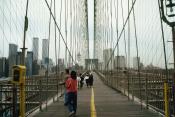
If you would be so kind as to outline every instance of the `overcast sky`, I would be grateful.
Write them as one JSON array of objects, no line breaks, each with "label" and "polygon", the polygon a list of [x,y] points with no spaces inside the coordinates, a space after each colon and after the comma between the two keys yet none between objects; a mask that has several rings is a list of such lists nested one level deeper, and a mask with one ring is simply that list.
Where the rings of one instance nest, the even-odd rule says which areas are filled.
[{"label": "overcast sky", "polygon": [[[141,57],[141,61],[146,65],[152,63],[155,65],[163,67],[164,65],[163,53],[160,22],[157,0],[137,0],[135,7],[135,11],[137,34],[138,38],[139,52],[139,56]],[[0,42],[1,40],[0,47],[0,56],[8,57],[8,44],[13,43],[17,44],[19,51],[22,46],[25,9],[26,0],[0,0],[0,36],[1,34]],[[47,39],[48,37],[49,17],[49,13],[48,9],[44,0],[29,0],[29,12],[28,16],[29,20],[29,28],[27,32],[26,45],[28,50],[32,50],[32,37],[39,37],[40,41],[39,52],[40,53],[39,57],[41,60],[41,51],[42,39]],[[94,0],[88,0],[88,13],[89,19],[88,23],[89,29],[89,36],[90,46],[89,48],[90,52],[90,56],[92,59],[93,55],[94,23]],[[65,0],[61,4],[61,0],[56,0],[56,9],[57,23],[60,25],[62,34],[65,38]],[[117,38],[116,35],[116,29],[115,8],[114,4],[116,4],[116,0],[112,0],[113,4],[112,5],[112,12],[113,16],[111,21],[110,12],[107,13],[109,18],[109,20],[105,22],[102,22],[101,29],[110,29],[110,26],[112,20],[113,33],[113,43],[115,46]],[[171,28],[164,23],[165,35],[168,63],[172,63],[173,59],[172,48],[172,43],[169,43],[166,41],[171,40]],[[85,29],[84,25],[85,21],[83,9],[86,6],[82,5],[84,0],[72,0],[79,5],[79,12],[74,15],[78,15],[77,19],[82,19],[78,20],[81,24],[80,28],[77,29],[75,25],[74,30],[78,32]],[[134,33],[133,16],[131,13],[131,61],[132,63],[132,57],[136,56],[135,38]],[[54,51],[54,26],[52,20],[51,25],[51,43],[50,54],[51,58],[55,58]],[[121,4],[121,0],[119,0],[119,23],[118,21],[119,26],[118,28],[120,33],[123,26]],[[120,55],[125,55],[124,50],[124,34],[119,43],[120,51]],[[127,0],[122,0],[124,9],[124,20],[126,20],[127,14]],[[68,6],[69,13],[67,22],[68,26],[67,28],[69,34],[71,24],[70,15],[70,2]],[[64,58],[65,46],[61,40],[61,53],[60,57]],[[108,1],[109,4],[111,0],[98,0],[101,5],[104,1]],[[60,20],[60,7],[62,6],[61,23]],[[102,8],[98,8],[97,11],[104,10]],[[103,12],[101,13],[101,19],[103,19]],[[127,26],[126,28],[126,41],[127,39]],[[169,64],[169,68],[173,66]],[[74,13],[72,10],[72,16]],[[68,39],[70,36],[68,33]],[[106,37],[100,37],[102,39]],[[47,1],[50,3],[50,0]],[[110,3],[109,8],[110,10]],[[115,53],[116,56],[116,50]]]}]

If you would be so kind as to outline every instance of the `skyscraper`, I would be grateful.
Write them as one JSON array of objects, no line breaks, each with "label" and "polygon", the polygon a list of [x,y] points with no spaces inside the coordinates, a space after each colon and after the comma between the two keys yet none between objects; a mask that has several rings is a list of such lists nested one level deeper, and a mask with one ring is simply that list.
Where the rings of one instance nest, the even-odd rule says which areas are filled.
[{"label": "skyscraper", "polygon": [[46,61],[48,58],[48,48],[49,44],[48,46],[49,42],[48,39],[43,39],[42,42],[42,60],[45,64],[46,62]]},{"label": "skyscraper", "polygon": [[110,70],[114,69],[114,54],[113,56],[112,51],[113,53],[112,48],[108,48],[110,49],[104,49],[103,52],[103,69],[106,69]]},{"label": "skyscraper", "polygon": [[33,40],[33,60],[38,60],[38,56],[39,46],[39,38],[38,37],[34,37]]},{"label": "skyscraper", "polygon": [[21,64],[22,60],[22,52],[17,52],[16,57],[16,64],[19,65]]},{"label": "skyscraper", "polygon": [[9,76],[12,76],[12,69],[13,65],[16,65],[16,61],[17,49],[17,45],[13,44],[9,44]]},{"label": "skyscraper", "polygon": [[138,69],[138,62],[140,66],[140,57],[133,57],[133,67],[134,69]]},{"label": "skyscraper", "polygon": [[126,61],[125,56],[115,56],[114,64],[115,68],[123,69],[126,68]]},{"label": "skyscraper", "polygon": [[27,77],[28,76],[32,76],[32,72],[33,66],[32,67],[33,57],[33,52],[29,51],[27,52],[26,65],[26,69],[27,67],[26,72]]},{"label": "skyscraper", "polygon": [[1,57],[3,58],[0,58],[0,78],[6,76],[7,76],[8,72],[7,74],[7,59],[5,57]]}]

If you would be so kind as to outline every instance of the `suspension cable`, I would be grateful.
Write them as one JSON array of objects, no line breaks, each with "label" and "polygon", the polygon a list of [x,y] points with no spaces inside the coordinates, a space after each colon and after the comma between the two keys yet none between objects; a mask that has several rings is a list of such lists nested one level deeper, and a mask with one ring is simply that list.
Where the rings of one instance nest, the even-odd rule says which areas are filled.
[{"label": "suspension cable", "polygon": [[132,6],[126,19],[123,27],[118,38],[117,43],[116,43],[113,51],[106,65],[105,64],[105,69],[107,67],[110,61],[111,60],[113,55],[114,55],[115,50],[118,44],[120,39],[121,39],[122,34],[125,28],[131,13],[135,4],[137,0],[135,0],[132,4]]},{"label": "suspension cable", "polygon": [[[126,39],[125,28],[124,31],[124,39],[125,51],[125,55],[127,59],[127,57],[126,44]],[[123,4],[122,0],[121,1],[122,14],[123,25],[124,27],[124,13]]]},{"label": "suspension cable", "polygon": [[58,30],[63,41],[65,45],[65,46],[67,49],[71,58],[74,63],[76,63],[74,60],[74,59],[70,51],[66,42],[64,38],[58,25],[56,19],[55,19],[50,7],[49,6],[48,2],[46,1],[48,0],[45,0],[45,2],[50,12],[53,19],[56,24],[56,26]]},{"label": "suspension cable", "polygon": [[[139,92],[140,96],[141,108],[142,110],[142,100],[141,87],[141,83],[140,70],[140,62],[138,48],[138,40],[136,28],[136,24],[135,13],[134,6],[133,8],[133,12],[134,26],[135,32],[136,46],[137,60],[138,73],[139,81]],[[133,0],[132,0],[132,4],[133,2]]]},{"label": "suspension cable", "polygon": [[[60,17],[59,15],[60,21],[59,27],[60,25],[60,31],[61,29],[61,25],[62,19],[61,21],[62,9],[62,0],[61,0],[60,7],[60,15],[59,13]],[[61,38],[60,40],[61,33],[59,33],[59,44],[58,48],[59,46],[58,51],[58,58],[60,58],[60,49],[61,51],[60,44],[61,46],[60,42],[61,44]],[[58,71],[60,71],[60,66],[58,66]],[[60,65],[60,62],[59,64],[60,61],[58,61],[58,65]]]},{"label": "suspension cable", "polygon": [[[57,72],[58,72],[58,68],[57,70],[58,67],[58,65],[57,61],[58,63],[57,54],[57,46],[56,33],[56,22],[55,25],[55,53],[56,65],[56,74],[59,74]],[[54,16],[56,19],[56,5],[55,0],[54,1]]]},{"label": "suspension cable", "polygon": [[[69,1],[65,0],[65,34],[66,44],[67,42],[67,17],[68,19],[67,13],[68,15],[67,10],[68,12],[67,6],[68,2]],[[67,68],[67,47],[65,50],[65,64]],[[66,1],[67,1],[67,2],[66,3]]]},{"label": "suspension cable", "polygon": [[160,18],[161,27],[162,35],[162,40],[164,53],[164,59],[166,72],[166,80],[168,83],[168,70],[167,63],[167,59],[166,54],[167,56],[166,52],[165,41],[164,31],[163,26],[163,21],[161,19],[161,12],[160,1],[158,0],[159,10],[160,16],[159,14]]}]

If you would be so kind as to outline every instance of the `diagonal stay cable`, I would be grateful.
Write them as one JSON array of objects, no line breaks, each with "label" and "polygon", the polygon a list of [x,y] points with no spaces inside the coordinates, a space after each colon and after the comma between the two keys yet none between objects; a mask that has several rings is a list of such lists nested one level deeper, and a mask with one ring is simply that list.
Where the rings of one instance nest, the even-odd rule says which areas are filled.
[{"label": "diagonal stay cable", "polygon": [[117,42],[111,55],[106,65],[105,64],[105,69],[109,64],[109,63],[112,58],[112,57],[114,54],[116,47],[117,47],[120,40],[125,28],[128,21],[131,13],[137,0],[135,0],[132,4],[132,6],[130,10],[126,20],[121,31],[119,36],[117,40]]},{"label": "diagonal stay cable", "polygon": [[62,34],[60,29],[54,16],[51,10],[51,8],[50,8],[48,3],[47,0],[45,0],[45,2],[48,8],[53,19],[59,32],[62,39],[64,43],[67,50],[68,50],[69,54],[72,59],[72,60],[75,64],[76,62],[71,54],[71,53],[65,40]]}]

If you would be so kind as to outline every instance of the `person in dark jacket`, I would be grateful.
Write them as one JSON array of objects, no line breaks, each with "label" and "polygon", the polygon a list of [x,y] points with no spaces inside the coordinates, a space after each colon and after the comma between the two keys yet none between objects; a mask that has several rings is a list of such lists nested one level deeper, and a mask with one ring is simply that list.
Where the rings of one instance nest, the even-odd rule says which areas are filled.
[{"label": "person in dark jacket", "polygon": [[94,81],[93,77],[92,72],[89,77],[89,84],[91,88],[93,85],[93,79]]}]

